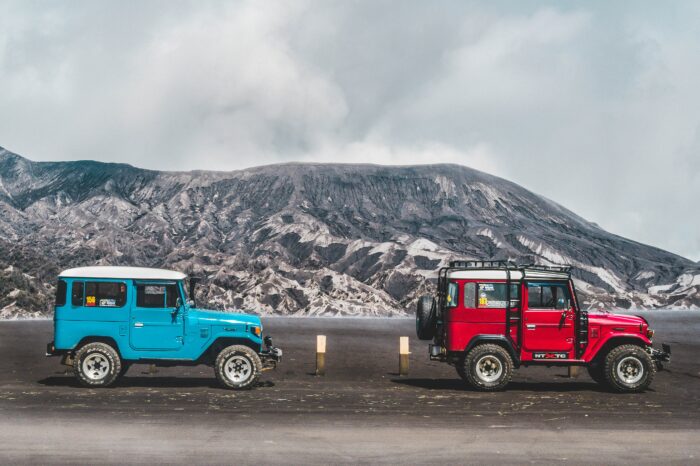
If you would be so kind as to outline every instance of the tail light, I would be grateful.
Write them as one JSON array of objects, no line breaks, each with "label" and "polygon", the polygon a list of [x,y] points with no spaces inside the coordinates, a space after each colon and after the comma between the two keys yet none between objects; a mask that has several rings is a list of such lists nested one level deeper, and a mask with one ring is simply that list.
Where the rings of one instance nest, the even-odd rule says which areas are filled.
[{"label": "tail light", "polygon": [[652,339],[654,334],[654,330],[650,329],[648,329],[646,335],[647,333],[647,338]]}]

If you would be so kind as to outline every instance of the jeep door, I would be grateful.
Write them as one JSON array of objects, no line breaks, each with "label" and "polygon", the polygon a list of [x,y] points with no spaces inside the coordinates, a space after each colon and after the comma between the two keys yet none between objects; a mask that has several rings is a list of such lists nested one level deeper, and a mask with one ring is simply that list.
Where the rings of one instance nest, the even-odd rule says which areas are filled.
[{"label": "jeep door", "polygon": [[130,345],[136,350],[147,350],[176,351],[182,349],[184,342],[184,317],[182,308],[178,308],[179,288],[175,282],[134,282],[135,291],[131,309],[130,332]]},{"label": "jeep door", "polygon": [[527,304],[523,312],[523,350],[533,353],[533,359],[569,359],[574,346],[574,311],[567,282],[528,282],[524,288],[526,294],[523,301]]}]

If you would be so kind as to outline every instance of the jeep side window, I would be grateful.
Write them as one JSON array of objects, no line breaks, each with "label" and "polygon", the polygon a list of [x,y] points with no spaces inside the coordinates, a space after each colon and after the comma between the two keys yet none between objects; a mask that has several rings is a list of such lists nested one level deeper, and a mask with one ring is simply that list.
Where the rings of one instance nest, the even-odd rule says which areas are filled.
[{"label": "jeep side window", "polygon": [[85,307],[122,307],[126,301],[126,284],[117,282],[85,282]]},{"label": "jeep side window", "polygon": [[464,307],[469,308],[476,308],[476,283],[472,282],[464,284]]},{"label": "jeep side window", "polygon": [[[501,309],[506,308],[507,298],[506,294],[507,290],[505,283],[478,283],[478,293],[477,308],[497,308]],[[517,284],[511,284],[510,295],[511,307],[515,307],[518,305],[519,297],[519,288]]]},{"label": "jeep side window", "polygon": [[569,291],[565,284],[545,283],[528,283],[528,307],[531,309],[546,309],[563,310],[568,308],[570,301]]},{"label": "jeep side window", "polygon": [[454,282],[449,282],[448,287],[446,299],[446,307],[451,308],[458,306],[458,284]]},{"label": "jeep side window", "polygon": [[177,285],[175,284],[162,285],[144,284],[140,284],[136,286],[137,296],[137,306],[145,308],[175,308],[177,303],[177,298],[179,297]]},{"label": "jeep side window", "polygon": [[72,284],[71,303],[74,306],[83,306],[84,288],[84,282],[75,282],[75,280]]},{"label": "jeep side window", "polygon": [[63,280],[59,280],[57,284],[55,299],[55,306],[64,306],[66,303],[67,283]]}]

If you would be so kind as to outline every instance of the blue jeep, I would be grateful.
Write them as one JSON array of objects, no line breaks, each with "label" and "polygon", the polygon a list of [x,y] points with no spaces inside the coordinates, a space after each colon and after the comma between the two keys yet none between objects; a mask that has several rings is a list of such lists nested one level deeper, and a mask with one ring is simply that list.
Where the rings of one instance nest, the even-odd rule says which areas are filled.
[{"label": "blue jeep", "polygon": [[243,389],[252,387],[263,370],[274,368],[281,358],[282,351],[272,346],[271,337],[263,337],[261,320],[257,316],[219,312],[197,308],[192,300],[196,279],[176,271],[131,267],[104,267],[69,268],[60,274],[57,286],[54,320],[54,341],[47,345],[47,356],[62,356],[62,363],[73,367],[76,376],[83,385],[93,387],[104,387],[113,383],[134,363],[144,363],[164,366],[205,364],[213,366],[217,377],[223,386],[234,389]]}]

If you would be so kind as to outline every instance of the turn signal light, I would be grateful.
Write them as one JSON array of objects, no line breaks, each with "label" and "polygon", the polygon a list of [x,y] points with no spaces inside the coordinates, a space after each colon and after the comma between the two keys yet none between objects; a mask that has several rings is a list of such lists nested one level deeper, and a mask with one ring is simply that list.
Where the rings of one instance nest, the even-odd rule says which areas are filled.
[{"label": "turn signal light", "polygon": [[654,334],[654,330],[650,329],[648,329],[647,332],[647,337],[650,339],[652,339]]},{"label": "turn signal light", "polygon": [[251,327],[251,331],[257,336],[261,336],[261,328],[256,326],[255,327]]}]

